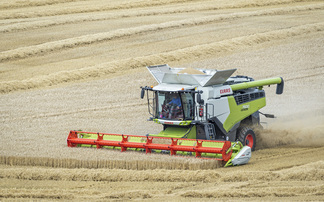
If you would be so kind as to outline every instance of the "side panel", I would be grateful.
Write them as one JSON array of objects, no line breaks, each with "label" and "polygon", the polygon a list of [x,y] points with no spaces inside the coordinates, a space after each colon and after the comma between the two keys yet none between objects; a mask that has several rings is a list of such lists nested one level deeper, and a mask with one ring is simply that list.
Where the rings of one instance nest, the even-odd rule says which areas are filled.
[{"label": "side panel", "polygon": [[238,105],[237,105],[235,100],[233,96],[229,96],[228,98],[228,102],[230,109],[230,115],[229,115],[224,123],[224,128],[227,132],[238,122],[242,120],[250,115],[254,113],[265,106],[266,106],[266,102],[265,97]]},{"label": "side panel", "polygon": [[[223,98],[215,99],[210,99],[209,98],[208,103],[214,105],[214,107],[208,107],[208,113],[215,116],[223,124],[228,117],[230,113],[230,109],[228,104],[228,100],[227,97],[221,97]],[[212,111],[213,110],[215,111]]]}]

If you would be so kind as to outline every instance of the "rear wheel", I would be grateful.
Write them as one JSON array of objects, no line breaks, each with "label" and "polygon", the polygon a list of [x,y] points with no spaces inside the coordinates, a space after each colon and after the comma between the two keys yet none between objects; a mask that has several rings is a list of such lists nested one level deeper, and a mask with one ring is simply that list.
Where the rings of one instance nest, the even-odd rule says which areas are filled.
[{"label": "rear wheel", "polygon": [[247,127],[243,127],[239,130],[238,135],[238,140],[245,146],[249,146],[253,152],[255,150],[256,142],[256,136],[254,132],[251,128]]}]

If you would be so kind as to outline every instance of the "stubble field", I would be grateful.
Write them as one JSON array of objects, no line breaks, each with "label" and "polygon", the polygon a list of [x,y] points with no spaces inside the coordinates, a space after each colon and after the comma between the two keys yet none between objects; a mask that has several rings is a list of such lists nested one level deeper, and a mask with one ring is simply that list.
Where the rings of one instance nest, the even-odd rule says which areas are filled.
[{"label": "stubble field", "polygon": [[[0,2],[0,146],[0,201],[45,200],[100,201],[113,200],[182,201],[186,200],[205,201],[288,201],[324,201],[324,95],[323,91],[324,71],[324,2],[319,0],[238,0],[234,1],[218,0],[127,0],[123,1],[81,0],[14,0]],[[163,155],[80,148],[68,148],[66,142],[69,131],[81,129],[87,131],[143,135],[160,131],[162,126],[146,121],[149,116],[145,100],[140,99],[140,86],[157,84],[144,66],[166,64],[174,67],[186,67],[220,69],[238,68],[234,75],[246,75],[259,79],[281,76],[286,81],[283,95],[275,95],[275,87],[266,87],[267,105],[261,112],[275,114],[277,118],[270,120],[262,117],[264,128],[258,136],[257,148],[249,164],[239,167],[221,168],[217,162],[191,158],[173,157]]]}]

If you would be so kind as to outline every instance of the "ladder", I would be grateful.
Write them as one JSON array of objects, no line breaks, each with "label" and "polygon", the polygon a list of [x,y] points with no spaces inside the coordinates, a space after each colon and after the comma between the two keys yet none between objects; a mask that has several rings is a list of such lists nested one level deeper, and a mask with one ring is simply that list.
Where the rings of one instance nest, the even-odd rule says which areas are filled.
[{"label": "ladder", "polygon": [[205,125],[205,129],[206,139],[209,140],[215,140],[216,136],[216,134],[214,124],[210,123],[206,123]]}]

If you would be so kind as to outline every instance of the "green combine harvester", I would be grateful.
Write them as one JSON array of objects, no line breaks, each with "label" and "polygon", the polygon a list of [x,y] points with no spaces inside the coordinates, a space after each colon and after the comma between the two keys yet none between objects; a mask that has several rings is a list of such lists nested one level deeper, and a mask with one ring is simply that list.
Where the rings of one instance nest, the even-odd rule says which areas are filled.
[{"label": "green combine harvester", "polygon": [[255,150],[257,140],[253,129],[260,127],[260,114],[264,115],[269,118],[273,118],[273,115],[262,113],[258,111],[266,105],[265,94],[262,86],[277,84],[276,94],[283,94],[284,81],[281,77],[256,81],[248,76],[231,76],[237,69],[223,70],[180,68],[172,68],[167,65],[159,65],[146,67],[158,83],[158,85],[141,87],[141,98],[147,97],[148,109],[151,116],[149,120],[163,125],[163,130],[158,134],[148,134],[144,136],[87,132],[81,131],[71,131],[67,140],[69,147],[81,146],[117,148],[123,151],[130,150],[161,153],[168,153],[172,155],[193,155],[199,158],[210,158],[222,161],[225,166],[246,164],[251,157],[251,151]]}]

